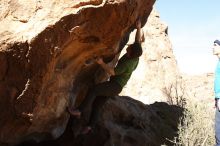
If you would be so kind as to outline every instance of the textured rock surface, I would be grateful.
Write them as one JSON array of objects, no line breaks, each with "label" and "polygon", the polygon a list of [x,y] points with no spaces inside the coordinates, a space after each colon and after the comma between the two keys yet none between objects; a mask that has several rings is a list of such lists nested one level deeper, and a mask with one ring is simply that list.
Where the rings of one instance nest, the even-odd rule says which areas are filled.
[{"label": "textured rock surface", "polygon": [[101,80],[104,75],[101,71],[97,72],[98,66],[91,63],[91,58],[98,55],[104,56],[106,61],[112,61],[114,54],[126,44],[129,34],[133,30],[136,19],[140,17],[144,25],[151,11],[154,0],[86,0],[82,1],[74,0],[52,0],[48,1],[10,0],[2,0],[0,4],[1,11],[0,20],[0,67],[0,144],[4,143],[15,144],[27,139],[34,139],[38,141],[49,138],[57,138],[63,133],[69,118],[66,110],[70,97],[74,104],[76,99],[81,99],[86,92],[87,87]]},{"label": "textured rock surface", "polygon": [[[165,103],[155,103],[151,105],[145,105],[142,103],[128,97],[115,97],[117,98],[108,100],[105,105],[95,112],[94,117],[95,117],[93,121],[97,122],[96,126],[106,129],[108,132],[105,137],[109,137],[103,145],[108,146],[114,146],[112,145],[121,146],[132,146],[136,145],[141,146],[157,146],[167,143],[165,144],[172,145],[167,139],[171,140],[176,136],[177,130],[177,126],[179,122],[179,119],[182,115],[182,108],[175,106],[171,106]],[[98,139],[94,139],[96,140],[91,141],[98,141]],[[101,135],[104,135],[104,131],[103,134],[98,133]]]},{"label": "textured rock surface", "polygon": [[[164,94],[164,89],[169,88],[173,85],[175,85],[179,75],[179,72],[174,54],[173,53],[172,46],[168,34],[168,26],[161,22],[160,17],[156,10],[153,10],[146,24],[143,29],[145,36],[145,41],[143,44],[144,52],[140,59],[140,63],[137,68],[134,72],[126,87],[123,91],[121,95],[128,95],[136,99],[148,104],[157,101],[167,101],[167,97],[165,93]],[[132,42],[134,38],[134,33],[132,38],[131,36],[129,43],[133,43]]]},{"label": "textured rock surface", "polygon": [[71,119],[67,127],[71,127],[73,124],[74,133],[70,129],[72,128],[68,128],[65,132],[58,140],[54,141],[43,142],[38,144],[31,142],[27,142],[20,145],[21,146],[35,146],[39,145],[43,146],[47,146],[51,145],[56,146],[69,146],[73,145],[80,146],[131,146],[159,146],[164,144],[169,145],[174,145],[168,140],[171,140],[176,136],[179,119],[182,115],[183,110],[179,107],[172,105],[172,106],[165,103],[161,103],[157,102],[151,105],[146,105],[129,97],[115,97],[107,101],[103,98],[97,100],[95,108],[93,112],[93,121],[92,123],[93,131],[88,134],[84,135],[79,135],[74,138],[75,133],[79,127],[75,119]]}]

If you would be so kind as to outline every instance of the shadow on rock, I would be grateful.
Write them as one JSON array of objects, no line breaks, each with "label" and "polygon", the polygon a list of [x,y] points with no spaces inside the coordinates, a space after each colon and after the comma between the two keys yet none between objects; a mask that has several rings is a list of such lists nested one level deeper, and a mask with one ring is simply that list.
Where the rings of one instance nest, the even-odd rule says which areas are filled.
[{"label": "shadow on rock", "polygon": [[168,140],[173,140],[177,135],[179,120],[183,113],[183,108],[173,105],[168,105],[167,103],[159,102],[150,105],[146,105],[141,102],[125,96],[117,96],[117,97],[106,99],[108,98],[98,97],[93,106],[93,111],[91,120],[90,125],[92,126],[92,130],[90,133],[83,135],[76,132],[80,129],[85,125],[81,123],[77,120],[71,117],[67,126],[66,130],[62,136],[58,139],[53,141],[48,141],[39,143],[31,142],[26,142],[19,145],[20,146],[35,146],[39,145],[43,146],[47,146],[51,145],[56,146],[92,146],[90,145],[99,146],[135,146],[133,145],[142,146],[158,146],[163,144],[170,145],[174,145]]}]

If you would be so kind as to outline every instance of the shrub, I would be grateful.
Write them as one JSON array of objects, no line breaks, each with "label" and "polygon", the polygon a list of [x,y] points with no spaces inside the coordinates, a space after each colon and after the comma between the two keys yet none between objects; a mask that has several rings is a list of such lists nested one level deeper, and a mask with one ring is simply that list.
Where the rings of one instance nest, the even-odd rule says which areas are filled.
[{"label": "shrub", "polygon": [[178,128],[178,137],[174,138],[174,140],[167,140],[172,142],[175,146],[211,146],[215,144],[214,129],[214,119],[215,109],[213,108],[214,104],[214,101],[210,103],[211,95],[207,99],[207,97],[202,98],[202,99],[195,96],[195,92],[194,89],[187,90],[185,85],[181,80],[177,80],[176,84],[174,84],[169,87],[164,89],[164,93],[166,94],[168,101],[169,104],[173,105],[177,105],[184,108],[184,113],[180,120]]},{"label": "shrub", "polygon": [[180,123],[178,127],[179,131],[178,132],[179,137],[174,140],[174,145],[177,146],[209,146],[214,145],[215,140],[214,135],[214,111],[210,105],[207,105],[207,102],[198,102],[194,101],[191,99],[192,100],[187,100],[186,108],[185,109],[184,116],[180,119]]}]

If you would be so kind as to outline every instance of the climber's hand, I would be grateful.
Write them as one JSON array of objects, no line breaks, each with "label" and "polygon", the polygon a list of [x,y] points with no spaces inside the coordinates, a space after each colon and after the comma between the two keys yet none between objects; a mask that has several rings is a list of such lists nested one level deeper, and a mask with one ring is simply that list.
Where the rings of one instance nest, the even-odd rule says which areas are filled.
[{"label": "climber's hand", "polygon": [[96,60],[97,63],[99,64],[103,64],[104,63],[102,58],[101,57],[97,57]]},{"label": "climber's hand", "polygon": [[139,29],[141,28],[141,22],[139,18],[136,22],[136,28],[140,28]]}]

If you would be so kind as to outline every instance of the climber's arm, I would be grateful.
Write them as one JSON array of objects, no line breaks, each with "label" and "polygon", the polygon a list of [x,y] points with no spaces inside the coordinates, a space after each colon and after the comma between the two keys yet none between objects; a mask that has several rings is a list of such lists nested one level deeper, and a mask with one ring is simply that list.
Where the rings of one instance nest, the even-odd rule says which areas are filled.
[{"label": "climber's arm", "polygon": [[135,42],[137,42],[141,43],[145,41],[145,39],[143,31],[141,29],[141,22],[139,18],[136,23],[136,28],[137,30],[135,38]]},{"label": "climber's arm", "polygon": [[104,62],[102,58],[97,58],[96,61],[104,70],[112,76],[116,75],[115,74],[114,68],[109,66],[105,63]]}]

